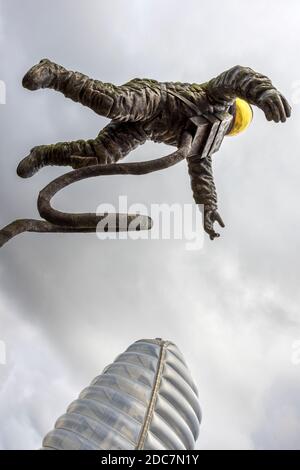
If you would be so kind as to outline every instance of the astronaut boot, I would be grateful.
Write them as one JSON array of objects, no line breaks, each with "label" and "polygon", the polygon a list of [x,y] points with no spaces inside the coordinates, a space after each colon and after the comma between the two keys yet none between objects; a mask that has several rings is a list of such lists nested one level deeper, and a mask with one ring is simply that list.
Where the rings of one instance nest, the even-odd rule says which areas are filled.
[{"label": "astronaut boot", "polygon": [[52,88],[58,75],[65,70],[63,67],[56,64],[52,62],[48,59],[42,59],[39,63],[35,65],[27,72],[23,78],[22,83],[23,87],[33,91],[42,88]]},{"label": "astronaut boot", "polygon": [[22,178],[27,178],[31,177],[41,169],[46,166],[69,166],[75,169],[77,169],[98,164],[99,163],[96,155],[74,155],[73,152],[84,153],[84,148],[80,148],[80,142],[68,142],[49,145],[43,145],[35,147],[31,150],[30,154],[23,159],[19,164],[17,168],[17,174]]},{"label": "astronaut boot", "polygon": [[32,149],[29,155],[22,160],[19,164],[17,168],[17,174],[22,178],[28,178],[34,175],[37,171],[44,166],[44,157],[42,153],[43,152],[39,152],[34,149]]}]

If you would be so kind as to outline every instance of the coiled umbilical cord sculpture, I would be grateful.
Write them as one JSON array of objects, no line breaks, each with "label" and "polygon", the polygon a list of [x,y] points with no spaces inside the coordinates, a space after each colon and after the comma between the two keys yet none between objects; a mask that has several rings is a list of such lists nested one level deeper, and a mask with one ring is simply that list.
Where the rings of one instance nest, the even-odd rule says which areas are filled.
[{"label": "coiled umbilical cord sculpture", "polygon": [[[174,165],[187,157],[191,149],[192,141],[192,135],[186,130],[182,136],[181,143],[176,151],[166,156],[151,161],[124,163],[102,164],[84,167],[67,173],[54,180],[49,184],[40,192],[38,200],[38,208],[40,215],[44,220],[28,219],[18,219],[0,230],[0,247],[19,234],[26,232],[49,233],[81,233],[96,232],[97,226],[108,214],[85,213],[67,213],[56,210],[51,205],[52,198],[60,191],[74,183],[82,180],[94,177],[108,175],[141,175],[165,169]],[[112,232],[135,230],[148,230],[152,228],[152,218],[138,214],[114,214],[115,227],[111,228],[108,224],[102,231],[108,231]],[[134,224],[134,229],[130,226],[138,217],[138,225]]]}]

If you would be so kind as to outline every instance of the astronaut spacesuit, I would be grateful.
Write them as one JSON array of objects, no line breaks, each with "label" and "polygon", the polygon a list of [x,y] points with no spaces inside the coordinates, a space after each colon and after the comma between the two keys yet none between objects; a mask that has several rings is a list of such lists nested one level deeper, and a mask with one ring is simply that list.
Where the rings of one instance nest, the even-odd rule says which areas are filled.
[{"label": "astronaut spacesuit", "polygon": [[[44,58],[40,63],[32,67],[23,78],[23,86],[28,89],[50,88],[63,93],[67,97],[88,107],[98,114],[112,120],[94,139],[73,141],[34,147],[29,155],[18,165],[18,174],[22,177],[30,177],[44,165],[69,165],[74,168],[98,164],[104,164],[116,162],[147,140],[178,146],[180,139],[188,121],[192,116],[223,111],[231,113],[234,117],[232,126],[228,133],[233,135],[248,126],[252,116],[250,104],[260,107],[264,112],[268,120],[280,121],[284,122],[291,113],[291,109],[287,101],[272,84],[269,78],[254,71],[248,67],[236,66],[203,84],[194,84],[175,82],[163,83],[148,79],[134,79],[123,85],[119,86],[91,79],[81,73],[68,70]],[[212,170],[211,155],[204,158],[193,154],[187,161],[195,203],[204,205],[204,227],[212,239],[218,236],[213,227],[215,220],[223,227],[223,222],[217,211],[217,197]]]}]

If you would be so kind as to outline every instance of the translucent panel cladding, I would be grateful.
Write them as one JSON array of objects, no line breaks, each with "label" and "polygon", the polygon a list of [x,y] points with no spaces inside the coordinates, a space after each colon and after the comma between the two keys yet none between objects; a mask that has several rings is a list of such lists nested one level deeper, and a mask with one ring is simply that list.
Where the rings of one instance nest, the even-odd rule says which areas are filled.
[{"label": "translucent panel cladding", "polygon": [[159,339],[141,340],[134,343],[110,365],[106,367],[101,375],[95,378],[89,386],[81,392],[78,399],[71,403],[65,414],[58,419],[53,430],[46,435],[43,442],[43,449],[68,450],[133,450],[138,449],[165,450],[193,449],[198,436],[201,417],[197,389],[182,355],[173,343]]}]

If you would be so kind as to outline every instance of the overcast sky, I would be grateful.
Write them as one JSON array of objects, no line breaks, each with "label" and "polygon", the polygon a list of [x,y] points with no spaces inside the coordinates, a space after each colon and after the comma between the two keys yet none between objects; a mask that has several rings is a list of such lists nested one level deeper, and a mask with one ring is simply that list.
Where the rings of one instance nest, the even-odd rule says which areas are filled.
[{"label": "overcast sky", "polygon": [[[135,77],[148,77],[163,81],[203,82],[235,64],[246,65],[268,75],[293,104],[293,117],[285,124],[268,123],[260,110],[255,109],[253,124],[245,134],[225,140],[214,164],[220,211],[226,224],[221,238],[212,242],[206,239],[203,251],[186,251],[184,241],[99,241],[93,234],[24,234],[5,246],[0,253],[0,340],[6,344],[7,365],[0,365],[0,449],[32,449],[40,447],[43,437],[66,407],[97,374],[133,341],[145,337],[160,337],[174,341],[183,352],[198,386],[203,417],[198,447],[204,449],[300,449],[300,366],[291,361],[294,341],[300,341],[299,302],[299,253],[300,249],[299,190],[300,167],[299,140],[300,107],[295,87],[300,84],[299,35],[300,4],[298,0],[271,0],[233,0],[209,2],[196,0],[109,0],[0,0],[0,79],[5,81],[7,89],[6,105],[1,104],[0,173],[0,225],[5,225],[16,218],[37,216],[36,200],[39,190],[66,169],[47,168],[30,180],[20,180],[14,172],[18,163],[34,145],[94,137],[107,121],[49,89],[31,93],[21,87],[21,79],[28,68],[43,57],[101,80],[119,84]],[[93,211],[102,202],[116,202],[119,194],[127,194],[130,202],[191,203],[192,199],[186,165],[184,161],[173,169],[142,177],[104,177],[77,184],[55,198],[56,206],[64,210]],[[134,152],[130,159],[142,160],[166,154],[170,149],[162,145],[147,144]]]}]

